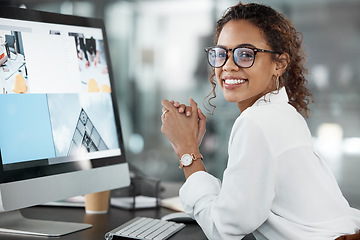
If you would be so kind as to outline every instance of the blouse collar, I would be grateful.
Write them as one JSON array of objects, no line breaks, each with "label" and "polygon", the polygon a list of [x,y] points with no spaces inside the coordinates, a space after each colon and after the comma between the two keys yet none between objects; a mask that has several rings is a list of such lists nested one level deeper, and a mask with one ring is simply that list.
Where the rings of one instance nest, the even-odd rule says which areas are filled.
[{"label": "blouse collar", "polygon": [[253,105],[254,106],[259,106],[264,105],[270,103],[288,103],[289,101],[288,95],[287,95],[285,87],[283,87],[279,90],[276,90],[269,93],[268,93],[257,100]]}]

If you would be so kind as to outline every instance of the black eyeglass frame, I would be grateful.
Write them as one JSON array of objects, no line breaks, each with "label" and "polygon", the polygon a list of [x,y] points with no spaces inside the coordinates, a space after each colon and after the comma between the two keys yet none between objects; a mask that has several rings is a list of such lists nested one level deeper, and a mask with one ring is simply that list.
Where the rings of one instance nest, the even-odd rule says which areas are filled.
[{"label": "black eyeglass frame", "polygon": [[[231,51],[233,56],[233,60],[236,66],[240,67],[241,68],[248,68],[252,67],[255,61],[255,57],[258,52],[270,53],[279,54],[283,54],[280,52],[271,50],[261,49],[252,46],[246,45],[241,45],[232,49],[228,49],[224,47],[220,46],[218,46],[208,47],[204,49],[207,54],[207,60],[210,66],[214,68],[220,68],[224,66],[229,58],[229,51]],[[235,59],[234,51],[239,48],[243,48],[250,49],[254,52],[254,58],[251,65],[248,67],[239,66],[236,62]],[[213,66],[212,65],[209,60],[209,51],[215,48],[219,48],[225,50],[226,56],[226,58],[223,64],[217,67]]]}]

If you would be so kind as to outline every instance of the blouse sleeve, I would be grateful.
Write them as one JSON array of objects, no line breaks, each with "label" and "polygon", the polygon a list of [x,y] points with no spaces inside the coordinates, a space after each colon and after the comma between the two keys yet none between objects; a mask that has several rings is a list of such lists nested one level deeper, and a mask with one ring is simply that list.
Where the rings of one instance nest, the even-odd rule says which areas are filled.
[{"label": "blouse sleeve", "polygon": [[227,168],[224,173],[222,185],[218,179],[205,172],[198,172],[191,175],[187,180],[180,190],[180,197],[186,212],[196,219],[209,239],[239,239],[252,232],[258,228],[268,217],[275,194],[275,181],[276,162],[272,152],[269,141],[261,128],[254,122],[247,118],[239,117],[235,123],[229,141],[229,156]]}]

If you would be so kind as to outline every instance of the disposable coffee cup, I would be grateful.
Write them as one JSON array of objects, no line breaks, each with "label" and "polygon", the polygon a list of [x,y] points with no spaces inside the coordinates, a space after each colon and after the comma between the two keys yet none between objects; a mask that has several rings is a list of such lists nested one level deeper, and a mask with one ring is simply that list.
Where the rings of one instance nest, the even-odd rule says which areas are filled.
[{"label": "disposable coffee cup", "polygon": [[110,191],[102,191],[104,192],[99,192],[85,195],[85,210],[87,214],[103,214],[107,213],[109,209],[110,195]]}]

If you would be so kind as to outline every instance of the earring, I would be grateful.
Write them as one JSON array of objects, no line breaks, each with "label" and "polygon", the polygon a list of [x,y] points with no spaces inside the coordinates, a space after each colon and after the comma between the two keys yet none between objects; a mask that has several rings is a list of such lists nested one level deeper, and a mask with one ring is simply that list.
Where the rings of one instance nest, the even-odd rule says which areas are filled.
[{"label": "earring", "polygon": [[278,74],[275,81],[276,85],[276,90],[279,91],[280,89],[280,79],[278,78],[280,78]]}]

